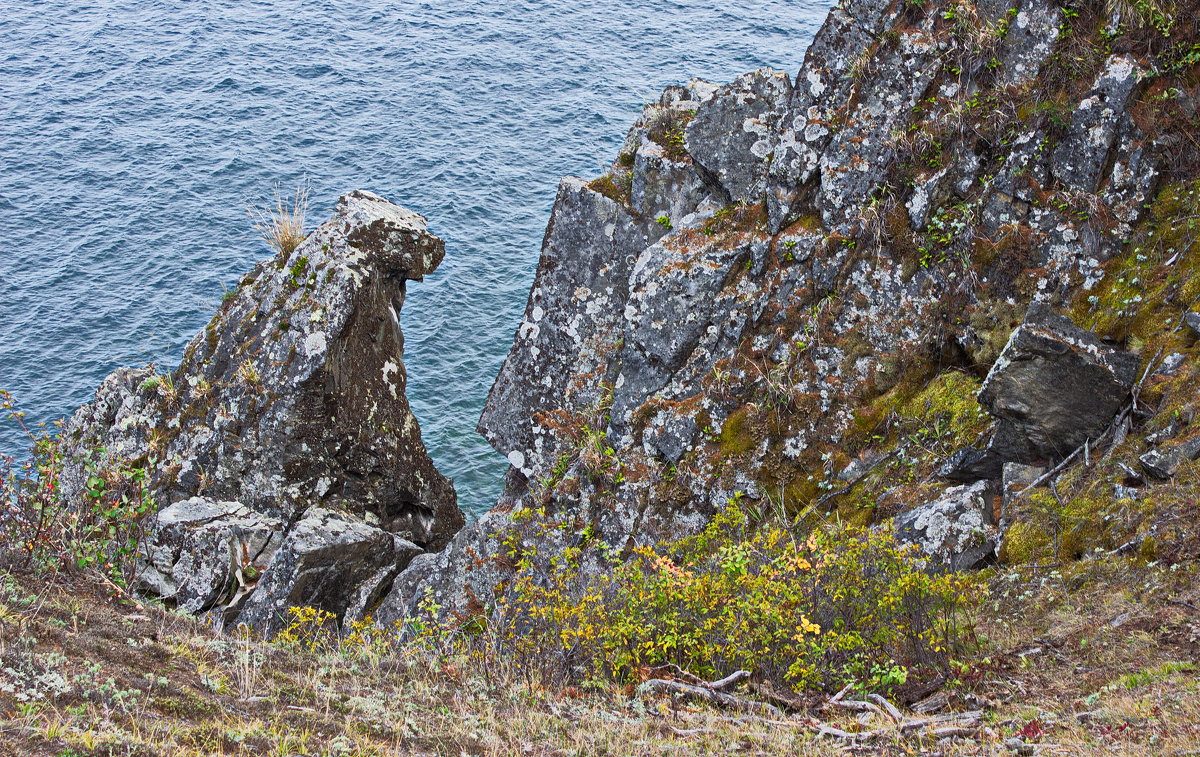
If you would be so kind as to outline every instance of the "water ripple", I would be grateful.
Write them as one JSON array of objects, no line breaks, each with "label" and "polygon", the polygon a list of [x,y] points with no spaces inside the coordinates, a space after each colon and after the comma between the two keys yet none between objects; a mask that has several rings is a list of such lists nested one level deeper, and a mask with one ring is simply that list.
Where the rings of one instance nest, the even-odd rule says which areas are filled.
[{"label": "water ripple", "polygon": [[[611,158],[642,103],[666,85],[698,76],[720,81],[765,64],[795,72],[829,1],[744,0],[740,3],[590,0],[554,5],[541,0],[471,0],[450,4],[370,1],[332,6],[289,0],[275,2],[159,0],[61,3],[29,0],[7,6],[0,36],[0,218],[7,233],[0,247],[0,381],[38,421],[59,417],[87,399],[105,373],[118,365],[174,362],[189,337],[207,321],[227,287],[267,252],[249,227],[245,207],[267,199],[276,180],[291,187],[307,176],[313,187],[313,217],[326,216],[338,194],[362,186],[423,213],[447,244],[447,261],[432,278],[411,286],[403,317],[408,347],[409,391],[436,463],[456,481],[464,507],[478,513],[492,502],[505,464],[473,431],[477,416],[518,322],[559,176],[596,173]],[[0,450],[17,453],[26,446],[14,429],[0,431]]]}]

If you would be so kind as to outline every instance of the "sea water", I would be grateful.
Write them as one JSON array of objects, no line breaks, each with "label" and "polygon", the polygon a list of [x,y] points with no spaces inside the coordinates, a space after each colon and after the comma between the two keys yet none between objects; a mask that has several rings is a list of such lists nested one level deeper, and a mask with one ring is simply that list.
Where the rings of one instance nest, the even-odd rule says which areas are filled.
[{"label": "sea water", "polygon": [[[173,367],[189,338],[208,321],[228,287],[270,251],[255,234],[246,207],[270,201],[277,182],[285,193],[306,180],[311,188],[310,223],[326,219],[339,193],[366,188],[427,216],[430,230],[446,240],[446,262],[425,283],[412,283],[402,315],[410,396],[434,460],[455,481],[463,509],[479,513],[494,501],[506,463],[473,431],[485,397],[513,337],[536,266],[542,236],[561,175],[597,176],[612,159],[643,103],[656,100],[661,87],[696,77],[722,82],[764,65],[795,73],[829,2],[754,0],[524,2],[520,0],[459,0],[453,3],[154,0],[0,2],[0,387],[12,391],[30,423],[60,418],[88,399],[104,375],[121,365]],[[29,444],[15,424],[0,430],[0,452],[22,455]]]}]

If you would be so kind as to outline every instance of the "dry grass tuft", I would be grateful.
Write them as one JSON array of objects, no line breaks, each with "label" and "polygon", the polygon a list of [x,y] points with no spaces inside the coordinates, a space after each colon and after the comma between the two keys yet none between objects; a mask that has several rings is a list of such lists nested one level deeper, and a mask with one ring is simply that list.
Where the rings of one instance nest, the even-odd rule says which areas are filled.
[{"label": "dry grass tuft", "polygon": [[306,215],[308,207],[309,187],[305,181],[298,185],[294,195],[288,197],[281,193],[280,186],[276,184],[274,192],[274,207],[265,205],[248,208],[248,213],[254,221],[253,227],[272,248],[285,255],[289,255],[307,236],[306,225]]}]

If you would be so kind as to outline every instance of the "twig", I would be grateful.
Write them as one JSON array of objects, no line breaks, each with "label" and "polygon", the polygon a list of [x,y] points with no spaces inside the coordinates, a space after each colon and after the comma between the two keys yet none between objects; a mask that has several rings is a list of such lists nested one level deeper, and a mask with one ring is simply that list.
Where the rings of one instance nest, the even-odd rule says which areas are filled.
[{"label": "twig", "polygon": [[854,684],[852,683],[846,685],[829,700],[829,704],[835,703],[841,700],[842,697],[852,689]]},{"label": "twig", "polygon": [[883,463],[889,460],[897,454],[899,450],[893,450],[886,455],[880,458],[870,465],[861,473],[843,487],[837,490],[828,493],[819,498],[815,504],[816,509],[820,507],[830,500],[850,491],[877,467]]},{"label": "twig", "polygon": [[856,712],[870,712],[882,718],[886,718],[884,711],[878,706],[869,702],[861,700],[842,700],[835,702],[830,702],[831,706]]},{"label": "twig", "polygon": [[1012,495],[1014,501],[1021,498],[1049,479],[1065,469],[1076,456],[1083,452],[1087,443],[1085,440],[1085,444],[1080,446],[1061,461],[1053,468],[1038,478],[1028,486]]},{"label": "twig", "polygon": [[129,602],[140,612],[145,612],[145,606],[136,599],[124,588],[120,586],[107,577],[101,574],[97,574],[103,583],[125,600]]},{"label": "twig", "polygon": [[681,729],[669,726],[669,730],[674,734],[678,736],[689,736],[708,732],[708,729],[699,728],[685,729]]}]

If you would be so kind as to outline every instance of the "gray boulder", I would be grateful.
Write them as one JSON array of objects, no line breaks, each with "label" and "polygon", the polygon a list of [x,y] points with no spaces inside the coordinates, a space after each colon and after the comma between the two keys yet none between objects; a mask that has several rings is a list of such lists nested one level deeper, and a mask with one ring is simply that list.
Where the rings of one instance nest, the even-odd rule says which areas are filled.
[{"label": "gray boulder", "polygon": [[927,567],[932,570],[965,570],[977,567],[993,557],[999,536],[993,515],[991,485],[983,481],[973,484],[949,488],[937,499],[898,516],[894,522],[897,539],[904,544],[915,544],[928,559]]},{"label": "gray boulder", "polygon": [[1031,463],[1057,460],[1104,432],[1126,399],[1136,378],[1139,362],[1138,356],[1106,346],[1095,335],[1076,327],[1068,318],[1052,314],[1045,305],[1032,306],[1024,322],[1014,332],[989,373],[979,393],[979,401],[1000,420],[988,451],[1000,461]]},{"label": "gray boulder", "polygon": [[1195,437],[1182,442],[1171,444],[1166,444],[1147,452],[1139,457],[1140,464],[1147,474],[1155,478],[1165,480],[1173,477],[1182,463],[1200,457],[1200,437]]},{"label": "gray boulder", "polygon": [[139,574],[140,590],[157,596],[181,610],[194,614],[236,606],[255,585],[259,576],[269,565],[282,539],[283,523],[277,519],[255,513],[237,502],[215,502],[199,496],[172,504],[155,515],[142,554]]},{"label": "gray boulder", "polygon": [[1184,315],[1184,323],[1192,334],[1194,336],[1200,337],[1200,312],[1189,312]]},{"label": "gray boulder", "polygon": [[337,616],[339,621],[347,617],[360,618],[370,612],[389,589],[397,573],[422,551],[420,547],[394,534],[324,509],[314,508],[291,528],[254,591],[247,598],[235,621],[269,633],[277,631],[288,624],[287,608],[310,606],[320,608]]},{"label": "gray boulder", "polygon": [[786,113],[791,94],[790,78],[786,73],[764,68],[742,75],[728,85],[719,88],[715,95],[697,108],[695,118],[687,125],[685,142],[688,153],[724,189],[728,200],[752,203],[761,200],[766,187],[766,175],[777,139],[778,127]]}]

